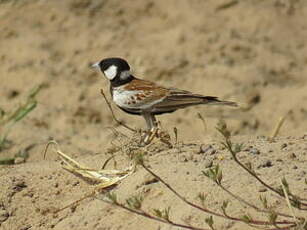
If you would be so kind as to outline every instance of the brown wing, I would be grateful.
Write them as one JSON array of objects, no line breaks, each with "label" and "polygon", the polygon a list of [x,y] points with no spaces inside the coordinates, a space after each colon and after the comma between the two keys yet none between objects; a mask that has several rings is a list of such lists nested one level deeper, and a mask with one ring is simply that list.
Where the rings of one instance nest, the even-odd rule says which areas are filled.
[{"label": "brown wing", "polygon": [[125,90],[130,91],[136,91],[135,98],[136,103],[130,105],[130,107],[135,108],[143,109],[160,101],[164,99],[169,93],[168,89],[165,88],[157,85],[155,83],[148,81],[135,78],[125,86]]},{"label": "brown wing", "polygon": [[176,88],[166,88],[149,81],[138,79],[136,78],[129,83],[125,88],[126,90],[137,91],[141,91],[135,96],[140,99],[138,103],[131,105],[131,109],[148,109],[153,112],[156,113],[172,112],[172,111],[194,105],[203,104],[216,104],[236,106],[236,103],[232,102],[224,101],[220,101],[217,97],[209,96],[204,96],[199,94],[195,94],[191,92],[185,90],[181,90]]},{"label": "brown wing", "polygon": [[213,104],[222,105],[237,106],[237,104],[233,102],[219,100],[218,97],[210,96],[204,96],[199,94],[195,94],[191,92],[174,88],[170,88],[168,89],[169,93],[162,101],[158,103],[153,106],[153,111],[156,112],[163,112],[172,111],[190,106],[194,105],[205,104]]}]

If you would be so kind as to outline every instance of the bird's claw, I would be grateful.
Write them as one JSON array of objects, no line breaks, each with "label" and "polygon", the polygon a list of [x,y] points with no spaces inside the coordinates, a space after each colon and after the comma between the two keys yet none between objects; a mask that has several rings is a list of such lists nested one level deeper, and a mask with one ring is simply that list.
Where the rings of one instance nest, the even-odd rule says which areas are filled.
[{"label": "bird's claw", "polygon": [[155,138],[159,138],[162,142],[168,144],[171,148],[172,146],[172,144],[170,142],[170,137],[168,133],[164,131],[163,131],[158,127],[153,127],[151,130],[147,131],[145,131],[145,135],[141,138],[141,145],[144,146],[145,146],[151,143],[154,139]]},{"label": "bird's claw", "polygon": [[144,137],[141,142],[142,143],[145,145],[146,145],[150,144],[155,137],[157,137],[157,135],[159,128],[155,127],[154,126],[151,130],[147,131]]}]

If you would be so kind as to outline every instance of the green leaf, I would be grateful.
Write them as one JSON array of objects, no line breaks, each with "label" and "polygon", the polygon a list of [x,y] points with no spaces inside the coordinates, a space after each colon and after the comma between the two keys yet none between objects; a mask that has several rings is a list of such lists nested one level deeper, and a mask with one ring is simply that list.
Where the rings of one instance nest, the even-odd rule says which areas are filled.
[{"label": "green leaf", "polygon": [[131,208],[136,209],[140,209],[142,205],[143,199],[143,197],[139,195],[135,196],[133,196],[127,199],[126,200],[127,205]]},{"label": "green leaf", "polygon": [[28,95],[29,100],[30,99],[33,99],[39,92],[42,88],[42,85],[39,85],[31,89]]},{"label": "green leaf", "polygon": [[227,216],[227,214],[226,210],[228,206],[229,202],[230,201],[223,201],[223,203],[221,207],[222,211],[225,216]]},{"label": "green leaf", "polygon": [[114,192],[110,192],[106,194],[106,197],[112,202],[116,204],[118,204],[117,200],[117,196]]},{"label": "green leaf", "polygon": [[229,203],[229,201],[223,201],[222,208],[225,209],[226,209]]},{"label": "green leaf", "polygon": [[214,221],[212,216],[211,216],[207,218],[206,217],[205,221],[211,229],[215,229],[213,227]]},{"label": "green leaf", "polygon": [[216,183],[220,185],[222,181],[223,176],[222,171],[222,169],[221,171],[218,167],[217,169],[218,171],[216,173]]},{"label": "green leaf", "polygon": [[293,200],[290,200],[291,205],[296,208],[301,208],[301,203],[299,199],[297,197],[293,196],[292,199]]},{"label": "green leaf", "polygon": [[37,103],[36,101],[31,101],[33,102],[30,102],[23,107],[21,107],[18,109],[16,111],[12,116],[12,117],[15,123],[16,122],[17,122],[23,118],[29,113],[36,107]]},{"label": "green leaf", "polygon": [[290,188],[288,183],[285,177],[283,177],[281,181],[283,186],[284,186],[285,189],[288,194],[291,195]]},{"label": "green leaf", "polygon": [[265,196],[261,196],[261,194],[259,198],[262,203],[263,207],[266,209],[268,209],[268,205],[267,198]]},{"label": "green leaf", "polygon": [[269,214],[269,220],[271,224],[275,225],[276,220],[278,216],[274,211],[271,211]]},{"label": "green leaf", "polygon": [[254,172],[253,167],[251,162],[248,162],[244,165],[250,170],[248,171]]},{"label": "green leaf", "polygon": [[243,215],[241,218],[244,222],[249,223],[251,222],[252,218],[248,215]]},{"label": "green leaf", "polygon": [[0,165],[10,165],[14,164],[15,160],[14,158],[2,158],[4,159],[0,159]]},{"label": "green leaf", "polygon": [[141,152],[137,152],[136,155],[135,153],[133,158],[136,165],[144,165],[144,154]]},{"label": "green leaf", "polygon": [[0,109],[0,118],[1,120],[4,116],[5,115],[5,111],[1,108]]},{"label": "green leaf", "polygon": [[169,222],[170,220],[170,215],[169,217],[170,211],[170,207],[167,208],[162,210],[162,211],[158,209],[153,209],[154,215],[158,217],[159,218],[161,218]]},{"label": "green leaf", "polygon": [[234,153],[238,153],[242,151],[243,145],[243,143],[239,144],[235,144],[234,149],[233,148]]},{"label": "green leaf", "polygon": [[205,194],[202,192],[201,191],[198,195],[199,200],[200,198],[201,204],[204,208],[205,206],[205,202],[208,195],[209,194]]},{"label": "green leaf", "polygon": [[164,210],[164,219],[168,221],[170,220],[170,215],[169,217],[170,211],[170,207],[169,207],[165,209]]},{"label": "green leaf", "polygon": [[162,218],[162,212],[158,209],[153,209],[154,215],[160,218]]}]

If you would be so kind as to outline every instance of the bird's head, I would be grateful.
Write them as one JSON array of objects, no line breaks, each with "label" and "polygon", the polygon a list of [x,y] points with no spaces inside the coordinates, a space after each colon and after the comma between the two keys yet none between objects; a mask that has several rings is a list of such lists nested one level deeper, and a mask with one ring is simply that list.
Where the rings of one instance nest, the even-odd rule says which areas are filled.
[{"label": "bird's head", "polygon": [[92,67],[100,69],[107,79],[108,78],[111,82],[116,81],[125,81],[131,76],[130,71],[130,67],[126,60],[125,60],[121,58],[113,57],[115,58],[107,58],[100,61],[92,65]]}]

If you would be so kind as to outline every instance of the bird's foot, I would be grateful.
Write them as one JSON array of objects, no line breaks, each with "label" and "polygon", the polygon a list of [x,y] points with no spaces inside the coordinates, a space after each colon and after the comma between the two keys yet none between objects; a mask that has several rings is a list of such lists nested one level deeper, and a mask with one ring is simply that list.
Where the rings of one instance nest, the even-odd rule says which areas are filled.
[{"label": "bird's foot", "polygon": [[171,138],[168,132],[164,131],[160,129],[158,129],[156,136],[156,137],[160,139],[160,141],[168,145],[170,149],[171,148],[174,146],[171,143]]},{"label": "bird's foot", "polygon": [[141,136],[141,141],[140,145],[143,146],[145,146],[149,144],[156,138],[160,139],[161,141],[171,147],[172,147],[172,144],[170,142],[170,136],[167,132],[162,130],[158,127],[153,127],[151,130],[145,131],[142,137]]},{"label": "bird's foot", "polygon": [[145,132],[145,134],[141,139],[141,145],[145,146],[146,145],[150,144],[154,138],[155,138],[157,134],[159,129],[157,127],[153,127],[153,128]]}]

